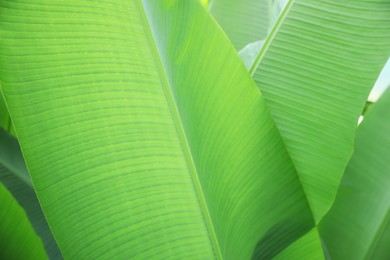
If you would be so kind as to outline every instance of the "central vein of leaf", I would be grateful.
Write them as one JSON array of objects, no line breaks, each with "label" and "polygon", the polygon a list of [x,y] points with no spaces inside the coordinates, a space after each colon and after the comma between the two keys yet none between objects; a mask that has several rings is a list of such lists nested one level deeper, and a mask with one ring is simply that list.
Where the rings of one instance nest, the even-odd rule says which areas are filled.
[{"label": "central vein of leaf", "polygon": [[137,5],[142,18],[142,22],[144,26],[146,36],[149,39],[150,49],[155,59],[156,67],[158,71],[165,94],[176,128],[181,145],[193,183],[196,192],[200,207],[202,211],[209,236],[215,252],[217,259],[223,259],[211,218],[202,188],[202,186],[199,180],[196,168],[186,136],[179,114],[178,109],[176,104],[164,70],[154,38],[150,28],[149,23],[142,5],[141,0],[137,0]]}]

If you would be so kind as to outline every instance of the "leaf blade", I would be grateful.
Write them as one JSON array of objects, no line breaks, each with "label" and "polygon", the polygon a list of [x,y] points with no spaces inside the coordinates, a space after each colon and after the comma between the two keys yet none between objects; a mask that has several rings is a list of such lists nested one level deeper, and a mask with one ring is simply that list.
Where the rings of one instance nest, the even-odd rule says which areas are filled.
[{"label": "leaf blade", "polygon": [[271,20],[272,5],[271,0],[262,0],[258,1],[250,0],[239,1],[227,0],[213,0],[211,3],[209,8],[211,13],[222,27],[238,51],[247,45],[247,44],[264,39],[267,36]]},{"label": "leaf blade", "polygon": [[251,70],[254,78],[264,97],[282,135],[304,187],[317,223],[329,209],[333,201],[345,167],[352,153],[356,123],[372,86],[389,54],[390,37],[389,33],[390,23],[388,13],[390,6],[388,1],[353,2],[347,1],[303,1],[297,0],[288,2],[286,7],[267,40]]},{"label": "leaf blade", "polygon": [[390,168],[388,161],[390,146],[389,131],[390,133],[390,115],[389,111],[390,103],[390,91],[386,91],[376,104],[372,106],[359,127],[356,138],[356,147],[341,184],[334,205],[328,214],[320,224],[320,233],[326,244],[332,259],[343,259],[347,258],[362,259],[384,259],[390,252],[387,246],[390,240],[390,206],[389,201],[390,195],[389,190],[390,180],[389,176]]},{"label": "leaf blade", "polygon": [[0,180],[2,183],[12,194],[15,199],[24,210],[36,233],[41,238],[47,253],[49,259],[63,259],[57,246],[53,236],[44,216],[34,190],[32,185],[31,180],[18,144],[17,140],[2,129],[0,129]]},{"label": "leaf blade", "polygon": [[[3,15],[0,20],[4,29],[0,31],[6,40],[0,49],[5,67],[1,67],[0,76],[5,97],[9,105],[34,184],[46,215],[65,258],[94,257],[179,257],[215,258],[219,249],[224,258],[250,258],[257,242],[280,223],[288,222],[292,228],[277,232],[287,237],[282,245],[274,238],[265,249],[275,254],[314,226],[313,219],[295,171],[276,128],[255,85],[224,34],[196,1],[144,1],[144,8],[150,15],[150,29],[146,25],[139,1],[87,4],[81,1],[52,4],[42,0],[45,13],[39,5],[24,3],[12,4],[12,13]],[[189,153],[195,165],[218,241],[218,248],[211,241],[213,236],[199,201],[200,192],[194,186],[194,179],[190,173]],[[13,20],[22,14],[26,22],[21,26]],[[35,43],[29,48],[24,47],[29,41],[19,41],[21,35]],[[210,38],[213,48],[205,47]],[[188,142],[189,151],[185,145],[183,133]],[[213,51],[216,61],[209,58]],[[200,23],[205,26],[194,27]]]}]

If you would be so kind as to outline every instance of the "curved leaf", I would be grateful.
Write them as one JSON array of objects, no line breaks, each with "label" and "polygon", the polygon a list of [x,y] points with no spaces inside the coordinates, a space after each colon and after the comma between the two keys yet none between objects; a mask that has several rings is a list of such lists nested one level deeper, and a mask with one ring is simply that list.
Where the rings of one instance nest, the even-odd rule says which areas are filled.
[{"label": "curved leaf", "polygon": [[32,185],[31,180],[23,159],[17,140],[0,128],[0,180],[11,193],[13,196],[23,208],[36,232],[41,238],[45,246],[46,252],[50,259],[63,259],[58,248],[48,225],[42,211]]},{"label": "curved leaf", "polygon": [[390,169],[389,159],[390,155],[390,90],[387,90],[379,100],[367,113],[357,132],[355,150],[340,186],[334,205],[327,216],[323,220],[320,225],[320,231],[332,259],[386,259],[390,254]]},{"label": "curved leaf", "polygon": [[314,221],[297,175],[274,123],[255,84],[222,31],[197,1],[144,1],[144,6],[138,1],[25,1],[1,2],[4,7],[0,20],[0,76],[1,84],[39,200],[65,258],[150,258],[249,259],[260,240],[262,252],[271,258],[313,227]]},{"label": "curved leaf", "polygon": [[222,27],[238,51],[247,45],[247,44],[264,39],[268,33],[271,20],[272,6],[272,0],[242,0],[238,1],[234,0],[212,0],[209,7],[211,13]]},{"label": "curved leaf", "polygon": [[2,183],[0,181],[0,242],[1,246],[0,255],[0,259],[13,259],[17,260],[28,259],[47,259],[47,257],[41,240],[36,234],[23,210]]},{"label": "curved leaf", "polygon": [[252,69],[253,76],[264,97],[285,142],[301,180],[317,223],[323,216],[332,204],[346,165],[352,153],[354,136],[357,122],[369,93],[380,71],[390,54],[390,0],[356,1],[334,1],[296,0],[288,2],[286,7],[265,43]]}]

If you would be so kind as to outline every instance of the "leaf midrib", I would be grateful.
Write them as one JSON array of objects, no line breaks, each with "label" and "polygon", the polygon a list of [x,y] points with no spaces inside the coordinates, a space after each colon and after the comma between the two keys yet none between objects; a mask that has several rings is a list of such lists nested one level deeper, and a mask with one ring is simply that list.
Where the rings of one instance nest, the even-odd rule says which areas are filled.
[{"label": "leaf midrib", "polygon": [[211,243],[217,258],[218,259],[223,259],[216,234],[208,208],[207,204],[199,178],[193,158],[181,120],[175,100],[170,86],[160,57],[159,52],[148,21],[145,11],[141,2],[143,0],[136,0],[136,4],[140,14],[142,23],[146,37],[148,40],[149,48],[154,58],[155,65],[158,71],[157,72],[171,113],[179,139],[180,143],[188,168],[200,207],[205,221]]},{"label": "leaf midrib", "polygon": [[[280,14],[264,43],[251,66],[248,71],[253,79],[254,74],[261,63],[264,56],[267,52],[285,19],[288,15],[291,9],[295,2],[295,0],[288,0],[283,10]],[[289,149],[287,149],[285,138],[280,132],[279,128],[277,127],[280,135],[283,141],[283,143],[287,150],[289,157],[290,157],[295,170],[296,175],[300,183],[310,210],[316,229],[322,218],[316,221],[313,211],[311,203],[310,203],[305,189],[302,182],[296,166],[294,161],[291,156]],[[271,116],[275,122],[273,114],[271,112]],[[268,107],[267,101],[265,103],[266,107]],[[259,86],[258,89],[261,93]]]},{"label": "leaf midrib", "polygon": [[269,47],[273,41],[274,38],[279,30],[279,29],[294,3],[295,3],[295,0],[288,0],[283,10],[280,14],[273,27],[266,38],[264,44],[261,48],[260,51],[256,57],[249,70],[250,76],[251,74],[252,78],[256,70],[260,64],[263,58]]}]

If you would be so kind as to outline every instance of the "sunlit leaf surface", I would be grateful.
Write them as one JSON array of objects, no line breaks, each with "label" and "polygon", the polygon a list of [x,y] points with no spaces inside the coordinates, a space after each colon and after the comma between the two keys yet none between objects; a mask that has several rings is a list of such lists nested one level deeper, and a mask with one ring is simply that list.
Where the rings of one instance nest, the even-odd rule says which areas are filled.
[{"label": "sunlit leaf surface", "polygon": [[266,41],[251,70],[254,78],[263,95],[279,129],[299,175],[317,223],[328,210],[332,204],[343,173],[352,153],[356,126],[370,91],[390,54],[390,0],[352,1],[334,1],[297,0],[289,1]]},{"label": "sunlit leaf surface", "polygon": [[[228,39],[204,8],[196,1],[71,1],[27,1],[1,2],[4,8],[0,20],[0,74],[1,84],[39,200],[63,255],[68,259],[123,258],[151,259],[155,258],[204,259],[216,258],[235,259],[248,259],[253,256],[274,257],[312,228],[314,221],[298,177],[271,116],[256,86]],[[317,235],[312,242],[321,245]]]}]

